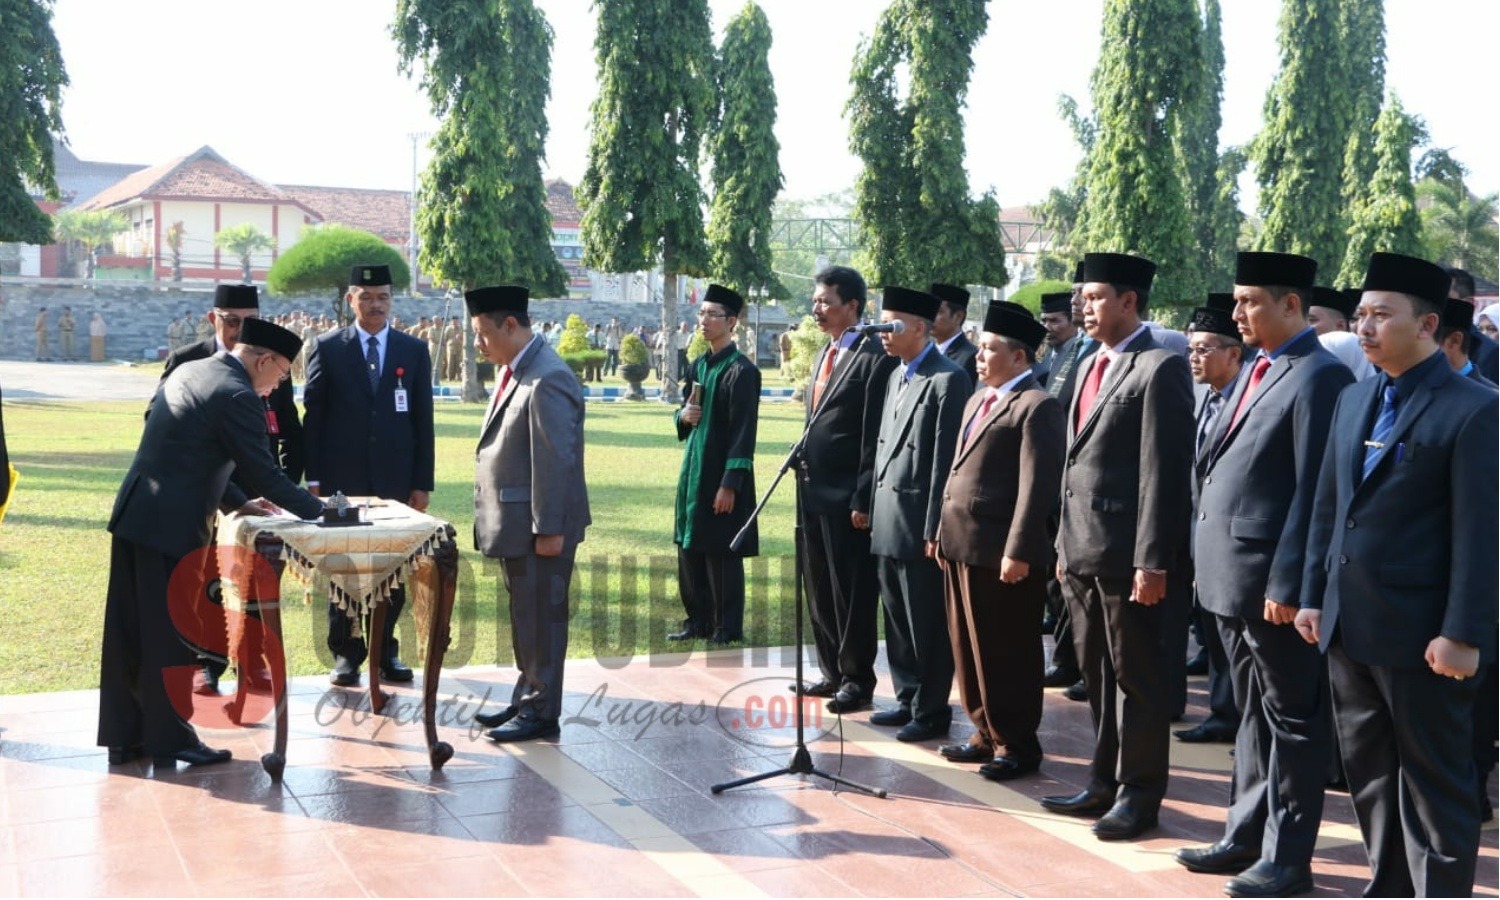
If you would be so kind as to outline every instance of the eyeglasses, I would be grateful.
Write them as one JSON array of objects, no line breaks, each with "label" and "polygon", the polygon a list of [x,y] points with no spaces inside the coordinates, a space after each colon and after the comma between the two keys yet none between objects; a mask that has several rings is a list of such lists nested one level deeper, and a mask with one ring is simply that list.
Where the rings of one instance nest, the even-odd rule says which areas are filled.
[{"label": "eyeglasses", "polygon": [[1206,356],[1215,351],[1226,349],[1224,346],[1205,346],[1201,345],[1193,346],[1189,345],[1188,352],[1188,356]]},{"label": "eyeglasses", "polygon": [[216,309],[214,313],[216,320],[222,323],[227,327],[236,328],[242,325],[245,318],[253,318],[223,312]]},{"label": "eyeglasses", "polygon": [[697,313],[697,318],[702,319],[728,318],[727,314],[700,309]]},{"label": "eyeglasses", "polygon": [[290,378],[292,367],[291,361],[287,361],[284,369],[281,369],[281,365],[276,356],[270,353],[264,353],[262,357],[270,358],[277,366],[280,372],[277,382],[285,381]]}]

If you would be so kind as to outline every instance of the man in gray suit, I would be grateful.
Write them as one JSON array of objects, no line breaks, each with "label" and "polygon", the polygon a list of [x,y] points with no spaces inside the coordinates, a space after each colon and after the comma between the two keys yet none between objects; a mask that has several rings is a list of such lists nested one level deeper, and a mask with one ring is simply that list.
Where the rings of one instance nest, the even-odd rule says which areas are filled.
[{"label": "man in gray suit", "polygon": [[1240,379],[1197,457],[1199,500],[1194,528],[1194,562],[1207,575],[1197,583],[1200,604],[1214,616],[1229,659],[1231,677],[1242,718],[1237,736],[1231,805],[1223,838],[1212,846],[1179,850],[1176,860],[1194,872],[1241,872],[1223,888],[1229,896],[1272,897],[1305,893],[1313,888],[1310,863],[1321,818],[1330,740],[1329,702],[1324,686],[1321,657],[1291,627],[1297,611],[1312,503],[1334,404],[1354,376],[1321,345],[1305,314],[1318,264],[1308,257],[1280,253],[1244,252],[1237,259],[1234,318],[1247,345],[1258,350],[1246,377]]},{"label": "man in gray suit", "polygon": [[959,286],[933,282],[929,287],[929,292],[941,301],[933,326],[932,336],[937,346],[938,351],[961,367],[970,378],[972,385],[977,385],[978,379],[976,366],[977,348],[964,334],[970,295],[967,289]]},{"label": "man in gray suit", "polygon": [[1468,896],[1472,890],[1479,844],[1479,816],[1471,742],[1477,671],[1495,658],[1497,575],[1494,544],[1499,503],[1494,475],[1500,407],[1495,392],[1453,372],[1433,340],[1449,285],[1446,272],[1422,259],[1376,252],[1367,267],[1356,334],[1381,375],[1352,384],[1337,400],[1314,503],[1296,626],[1304,639],[1326,651],[1344,766],[1373,875],[1364,896]]},{"label": "man in gray suit", "polygon": [[[302,343],[294,334],[267,321],[246,319],[235,349],[182,365],[157,388],[136,455],[117,496],[107,529],[113,534],[101,658],[98,745],[108,747],[110,765],[122,765],[149,754],[158,768],[219,763],[231,758],[229,751],[207,748],[176,710],[190,708],[190,680],[171,676],[195,670],[195,655],[179,632],[188,624],[170,613],[168,585],[180,563],[200,571],[203,563],[192,556],[206,550],[215,509],[262,515],[285,508],[302,517],[318,516],[324,504],[288,480],[268,450],[263,400],[288,375]],[[247,489],[266,499],[248,500]]]},{"label": "man in gray suit", "polygon": [[486,735],[497,742],[515,742],[557,735],[563,694],[563,678],[568,639],[568,596],[577,547],[591,521],[584,472],[584,402],[579,380],[544,340],[532,332],[528,312],[529,290],[518,285],[479,288],[464,294],[480,355],[497,366],[498,383],[482,426],[476,456],[474,537],[476,550],[499,561],[508,594],[517,676],[509,706],[494,714],[476,714],[475,721],[490,728]]},{"label": "man in gray suit", "polygon": [[949,700],[955,672],[945,611],[943,576],[936,559],[943,492],[956,449],[965,404],[972,393],[972,383],[962,368],[938,352],[931,338],[931,326],[941,301],[929,293],[889,286],[884,291],[881,321],[898,325],[900,330],[881,334],[886,352],[903,362],[889,376],[875,458],[875,485],[871,518],[871,551],[876,557],[884,607],[887,657],[899,706],[872,714],[871,724],[901,727],[897,739],[916,742],[946,735],[953,715]]},{"label": "man in gray suit", "polygon": [[1157,345],[1143,319],[1156,264],[1135,256],[1093,252],[1084,259],[1085,328],[1102,344],[1083,376],[1069,412],[1069,443],[1064,470],[1057,567],[1072,619],[1076,647],[1096,728],[1096,744],[1088,786],[1077,794],[1042,798],[1043,807],[1066,815],[1101,816],[1092,830],[1100,840],[1131,839],[1155,826],[1167,783],[1171,694],[1162,657],[1163,602],[1169,570],[1181,566],[1188,519],[1193,435],[1191,380],[1186,359]]}]

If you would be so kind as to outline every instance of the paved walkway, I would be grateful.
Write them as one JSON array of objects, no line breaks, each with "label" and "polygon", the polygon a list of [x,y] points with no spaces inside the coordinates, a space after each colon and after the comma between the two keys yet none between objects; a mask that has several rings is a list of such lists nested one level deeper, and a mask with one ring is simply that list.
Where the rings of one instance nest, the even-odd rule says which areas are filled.
[{"label": "paved walkway", "polygon": [[[1087,822],[1047,814],[1036,804],[1040,795],[1073,791],[1086,781],[1088,709],[1049,690],[1042,738],[1048,754],[1040,776],[1001,786],[938,757],[935,744],[904,745],[859,712],[842,720],[815,712],[811,745],[816,765],[889,790],[887,800],[831,789],[815,778],[782,777],[714,796],[710,784],[782,766],[789,757],[787,661],[779,649],[673,655],[619,663],[569,662],[563,734],[555,741],[496,747],[470,727],[476,698],[509,696],[511,672],[487,666],[443,673],[441,697],[453,698],[440,730],[458,753],[440,773],[428,769],[413,687],[401,688],[397,718],[371,717],[363,693],[328,688],[323,677],[293,681],[289,761],[283,785],[273,786],[256,761],[272,738],[265,727],[203,733],[211,744],[234,750],[229,765],[160,773],[144,762],[111,769],[93,739],[98,694],[93,691],[0,697],[0,895],[239,896],[1217,896],[1225,877],[1193,875],[1171,862],[1173,849],[1219,838],[1228,790],[1228,747],[1173,743],[1173,776],[1159,829],[1137,843],[1107,844],[1091,838]],[[1314,867],[1320,895],[1358,896],[1368,872],[1347,796],[1330,794]],[[1497,894],[1496,830],[1485,829],[1477,894]],[[1190,722],[1202,716],[1204,681],[1193,679]]]},{"label": "paved walkway", "polygon": [[120,362],[80,363],[44,363],[0,360],[0,389],[6,401],[23,400],[137,400],[145,404],[153,395],[160,373],[158,365],[131,365]]}]

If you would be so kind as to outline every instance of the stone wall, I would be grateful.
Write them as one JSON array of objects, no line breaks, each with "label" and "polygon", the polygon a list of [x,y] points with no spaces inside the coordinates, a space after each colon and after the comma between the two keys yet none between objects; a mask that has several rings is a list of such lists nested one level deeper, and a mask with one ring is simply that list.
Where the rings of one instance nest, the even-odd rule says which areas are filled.
[{"label": "stone wall", "polygon": [[[102,283],[92,287],[68,282],[0,283],[0,359],[32,359],[35,351],[35,319],[42,306],[48,309],[50,346],[54,357],[58,354],[57,320],[63,306],[70,306],[77,324],[75,336],[77,356],[86,360],[89,351],[88,326],[94,311],[101,312],[107,326],[106,358],[130,360],[153,359],[166,350],[166,331],[170,320],[186,311],[199,318],[212,306],[211,288],[164,289],[159,284],[142,285]],[[590,323],[606,324],[615,316],[629,329],[641,325],[653,328],[660,324],[660,307],[655,305],[554,299],[531,302],[532,320],[563,322],[569,314],[577,313]],[[424,315],[465,315],[462,302],[417,298],[398,298],[392,313],[408,322]],[[302,309],[317,314],[331,313],[332,301],[315,298],[262,298],[263,313],[278,314]],[[785,328],[786,316],[779,307],[767,306],[759,314],[766,337]],[[679,317],[691,321],[693,307],[682,307]],[[746,313],[747,324],[754,325],[755,312],[752,306]]]}]

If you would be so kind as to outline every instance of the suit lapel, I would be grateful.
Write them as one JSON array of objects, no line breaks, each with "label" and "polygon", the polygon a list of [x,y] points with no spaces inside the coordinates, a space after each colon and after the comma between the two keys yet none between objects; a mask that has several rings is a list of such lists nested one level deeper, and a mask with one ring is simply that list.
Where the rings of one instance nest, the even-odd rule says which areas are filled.
[{"label": "suit lapel", "polygon": [[[1399,406],[1395,423],[1384,447],[1380,449],[1378,458],[1369,478],[1364,478],[1356,485],[1356,493],[1367,484],[1377,479],[1386,468],[1386,459],[1392,455],[1392,448],[1403,442],[1419,417],[1432,402],[1435,391],[1443,387],[1444,376],[1455,377],[1445,363],[1419,384],[1407,401]],[[1363,473],[1365,454],[1364,440],[1368,438],[1369,425],[1361,436],[1355,462],[1357,477]],[[1378,417],[1379,394],[1377,390],[1373,403]],[[1372,379],[1378,383],[1381,379]]]},{"label": "suit lapel", "polygon": [[[1099,417],[1106,403],[1134,366],[1138,354],[1127,348],[1109,367],[1104,376],[1104,380],[1084,422],[1077,432],[1075,440],[1082,439],[1091,429]],[[1090,373],[1099,360],[1103,358],[1101,354],[1095,354],[1089,369]],[[1075,407],[1084,385],[1080,383],[1075,394],[1074,403]]]},{"label": "suit lapel", "polygon": [[[975,422],[967,440],[962,440],[954,465],[955,469],[967,457],[972,449],[978,445],[985,432],[1010,410],[1018,400],[1021,393],[1036,385],[1035,377],[1033,376],[1019,383],[1010,391],[999,398],[982,420]],[[980,391],[971,397],[972,410],[966,409],[964,420],[966,425],[978,409],[986,392]]]},{"label": "suit lapel", "polygon": [[[930,361],[937,352],[935,348],[924,358],[921,365],[911,375],[910,381],[904,389],[900,387],[900,369],[894,370],[892,376],[895,383],[892,387],[897,393],[893,412],[897,425],[892,437],[893,446],[903,441],[911,426],[915,411],[918,407],[922,396],[930,387],[930,380],[926,371]],[[890,458],[894,458],[894,449]]]},{"label": "suit lapel", "polygon": [[536,355],[542,352],[543,348],[538,346],[525,355],[512,370],[512,376],[504,392],[499,399],[491,404],[481,429],[480,442],[482,443],[493,425],[499,420],[503,411],[517,390],[522,374],[534,364]]}]

